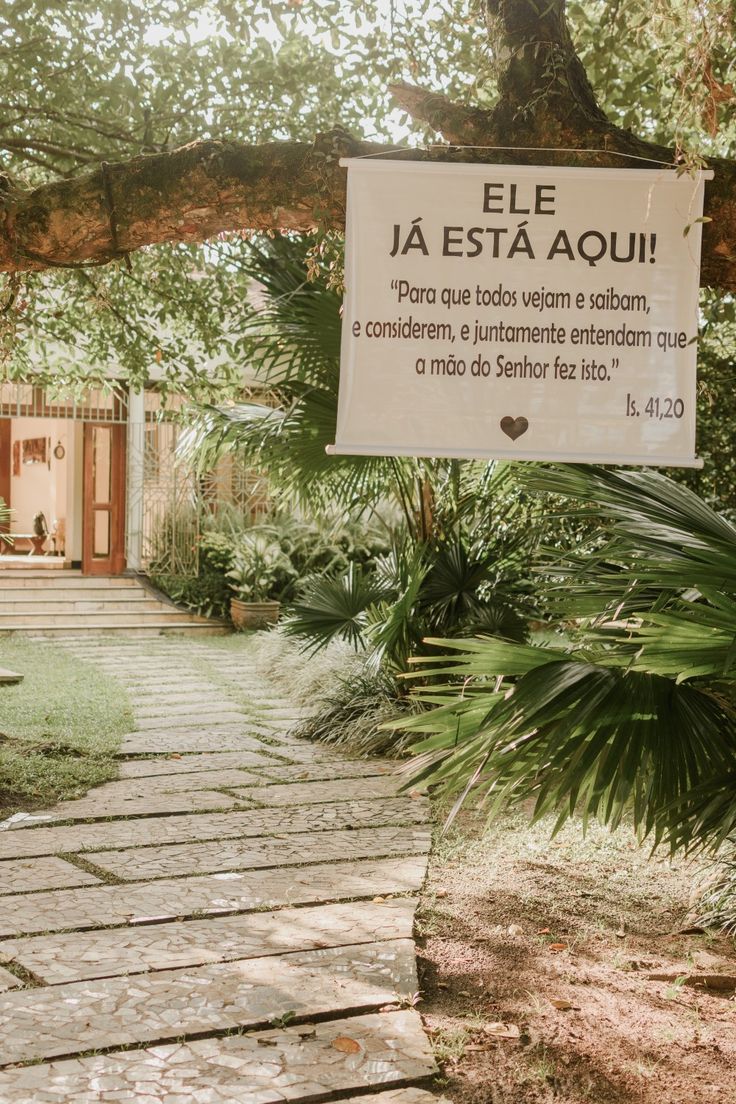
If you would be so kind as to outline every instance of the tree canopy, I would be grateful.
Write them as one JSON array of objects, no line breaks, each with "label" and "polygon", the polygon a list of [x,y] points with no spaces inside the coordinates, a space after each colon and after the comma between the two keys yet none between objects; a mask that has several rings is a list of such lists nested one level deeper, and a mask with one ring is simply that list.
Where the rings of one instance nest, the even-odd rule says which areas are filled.
[{"label": "tree canopy", "polygon": [[215,360],[219,382],[235,377],[246,353],[242,325],[248,287],[241,257],[243,232],[289,229],[325,234],[342,228],[345,199],[341,154],[394,150],[393,157],[643,166],[642,157],[691,167],[706,158],[716,171],[707,195],[703,282],[728,293],[736,287],[736,169],[725,156],[736,135],[736,100],[732,86],[734,14],[729,0],[693,4],[674,0],[491,0],[439,5],[432,0],[263,0],[252,5],[188,0],[72,0],[64,5],[16,0],[5,5],[0,26],[0,63],[5,91],[0,99],[0,268],[7,273],[2,335],[6,374],[19,376],[44,367],[62,379],[103,372],[111,364],[134,380],[157,370],[172,380],[197,379],[202,362]]}]

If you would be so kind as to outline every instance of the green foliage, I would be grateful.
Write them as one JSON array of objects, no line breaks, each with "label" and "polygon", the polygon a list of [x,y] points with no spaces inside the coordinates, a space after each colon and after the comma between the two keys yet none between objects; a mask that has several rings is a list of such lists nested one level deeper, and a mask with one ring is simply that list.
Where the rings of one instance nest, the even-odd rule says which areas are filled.
[{"label": "green foliage", "polygon": [[309,281],[307,273],[308,239],[281,237],[252,241],[243,247],[242,270],[262,288],[260,308],[246,323],[244,345],[259,384],[276,395],[278,407],[241,403],[208,407],[181,437],[180,448],[182,455],[195,459],[201,471],[210,470],[217,461],[233,453],[247,466],[268,472],[272,487],[287,501],[298,501],[312,510],[323,511],[336,501],[358,514],[366,502],[380,497],[394,462],[383,459],[326,456],[325,446],[334,443],[339,375],[341,296],[323,279]]},{"label": "green foliage", "polygon": [[[488,53],[477,1],[471,21],[466,6],[430,9],[424,0],[397,6],[362,0],[262,0],[245,8],[231,2],[104,0],[92,5],[85,0],[50,5],[36,0],[8,0],[0,15],[2,102],[0,113],[0,168],[31,185],[141,154],[163,152],[199,138],[234,138],[247,142],[312,139],[337,124],[375,140],[430,136],[395,111],[386,87],[397,78],[435,80],[458,99],[477,98],[488,73]],[[102,269],[29,275],[13,286],[14,307],[2,319],[6,371],[16,377],[34,372],[66,381],[102,378],[110,369],[137,382],[153,375],[202,397],[234,390],[243,378],[242,317],[247,308],[248,280],[242,267],[243,243],[234,235],[202,246],[171,245],[140,252],[131,257],[131,269],[115,264]]]},{"label": "green foliage", "polygon": [[733,635],[736,622],[736,529],[685,488],[655,471],[616,472],[570,466],[533,469],[525,481],[529,487],[583,502],[568,509],[586,522],[597,521],[606,537],[590,556],[557,557],[546,565],[552,597],[567,625],[567,640],[527,647],[496,640],[433,641],[445,654],[414,659],[428,685],[416,690],[417,700],[435,708],[405,723],[405,728],[425,734],[414,746],[416,771],[452,792],[485,794],[494,808],[533,799],[536,817],[554,810],[561,823],[576,812],[615,827],[629,813],[638,831],[675,847],[717,846],[734,826],[736,807],[724,783],[736,770],[735,696]]},{"label": "green foliage", "polygon": [[732,48],[734,33],[734,11],[730,0],[712,0],[706,5],[694,5],[682,0],[573,0],[566,6],[574,37],[590,80],[607,113],[616,122],[665,145],[673,145],[705,155],[727,155],[736,130],[736,99],[727,92],[732,76]]},{"label": "green foliage", "polygon": [[721,930],[736,937],[736,837],[731,836],[723,852],[712,866],[706,878],[696,908],[695,923],[707,929]]},{"label": "green foliage", "polygon": [[345,517],[358,512],[373,520],[402,518],[406,542],[400,537],[391,555],[380,557],[362,573],[333,557],[331,562],[303,561],[298,574],[319,573],[298,595],[285,622],[287,632],[304,635],[311,647],[322,647],[337,636],[372,650],[374,660],[400,669],[427,633],[451,633],[480,626],[523,638],[528,617],[534,610],[526,564],[537,537],[530,523],[532,506],[529,496],[520,495],[509,466],[442,461],[325,457],[325,445],[334,440],[337,411],[340,297],[325,278],[307,281],[307,243],[298,237],[253,242],[248,270],[263,290],[261,309],[252,327],[252,357],[263,385],[275,388],[280,407],[242,405],[209,407],[182,439],[182,452],[206,471],[225,456],[267,472],[283,503],[294,500],[314,511],[342,511]]},{"label": "green foliage", "polygon": [[[151,574],[153,583],[176,602],[204,615],[228,619],[230,600],[233,596],[249,600],[276,599],[289,602],[293,598],[301,582],[314,573],[338,574],[347,570],[351,564],[367,564],[389,547],[381,534],[364,523],[347,522],[340,518],[322,518],[319,523],[308,521],[298,516],[275,512],[257,523],[241,512],[222,506],[205,521],[209,527],[198,538],[198,569],[196,575],[177,575],[166,569],[168,556],[163,556],[158,567],[155,562]],[[160,545],[165,551],[170,534],[165,523]]]},{"label": "green foliage", "polygon": [[347,749],[352,755],[400,757],[409,741],[408,735],[387,730],[387,725],[406,714],[411,705],[397,693],[396,682],[387,673],[365,666],[337,680],[337,684],[322,695],[319,709],[293,731],[296,736]]},{"label": "green foliage", "polygon": [[317,649],[325,646],[334,639],[344,639],[356,646],[362,644],[367,612],[384,593],[371,577],[366,577],[355,565],[351,565],[345,575],[338,577],[314,577],[307,580],[300,596],[290,606],[288,616],[282,620],[282,630],[288,635],[307,637],[310,647]]},{"label": "green foliage", "polygon": [[321,648],[337,637],[370,650],[374,665],[384,664],[396,671],[404,668],[410,653],[420,650],[424,636],[438,631],[456,634],[484,624],[488,629],[493,623],[511,638],[525,639],[529,615],[533,609],[532,597],[514,574],[514,564],[502,562],[503,544],[488,542],[482,550],[466,546],[461,538],[413,546],[409,543],[396,543],[388,556],[378,558],[362,572],[352,567],[344,577],[310,578],[283,623],[285,633],[304,637],[311,648]]},{"label": "green foliage", "polygon": [[[495,97],[495,80],[481,1],[440,5],[418,0],[387,4],[374,0],[261,0],[244,8],[231,2],[112,0],[72,0],[62,6],[34,0],[8,0],[0,15],[2,98],[0,117],[0,167],[26,184],[65,177],[131,156],[165,151],[199,138],[235,137],[245,141],[310,140],[336,123],[368,139],[417,142],[438,140],[436,133],[395,110],[389,91],[390,82],[402,79],[440,90],[457,102],[489,107]],[[34,374],[69,385],[103,379],[110,371],[139,383],[150,377],[214,402],[237,393],[248,360],[242,320],[248,309],[247,243],[232,235],[205,245],[167,244],[134,254],[129,268],[114,263],[103,269],[29,274],[9,284],[10,308],[1,318],[0,362],[12,379]],[[727,154],[734,138],[735,100],[729,93],[733,14],[729,0],[694,6],[682,0],[576,0],[567,5],[573,36],[603,107],[618,122],[666,144],[676,142],[699,152]],[[710,402],[703,392],[703,414],[719,419],[724,403]],[[727,435],[719,434],[719,453],[732,457]]]},{"label": "green foliage", "polygon": [[243,534],[233,554],[231,567],[226,573],[234,597],[243,601],[260,602],[271,600],[281,600],[297,575],[289,557],[283,552],[278,541],[262,530],[253,530]]}]

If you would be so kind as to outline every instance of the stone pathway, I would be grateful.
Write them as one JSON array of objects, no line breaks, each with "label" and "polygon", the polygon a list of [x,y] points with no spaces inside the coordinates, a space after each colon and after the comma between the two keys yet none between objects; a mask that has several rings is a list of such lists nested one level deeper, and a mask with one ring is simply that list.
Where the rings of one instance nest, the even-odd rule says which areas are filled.
[{"label": "stone pathway", "polygon": [[128,641],[89,638],[66,645],[126,684],[134,704],[137,728],[122,743],[120,778],[76,800],[6,823],[0,837],[0,1097],[3,1104],[269,1104],[277,1101],[358,1104],[439,1104],[431,1086],[436,1069],[415,1003],[418,988],[412,933],[416,896],[424,878],[430,839],[426,801],[401,793],[389,764],[346,760],[288,735],[297,715],[257,678],[251,657],[255,640],[236,653],[212,640],[160,638]]}]

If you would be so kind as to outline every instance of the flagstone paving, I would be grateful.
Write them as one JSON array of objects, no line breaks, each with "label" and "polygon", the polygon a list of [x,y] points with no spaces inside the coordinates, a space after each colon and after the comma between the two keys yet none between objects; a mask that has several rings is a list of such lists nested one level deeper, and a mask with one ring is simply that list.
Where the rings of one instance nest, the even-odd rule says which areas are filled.
[{"label": "flagstone paving", "polygon": [[290,731],[299,712],[273,696],[252,662],[257,636],[225,649],[219,641],[164,638],[129,641],[77,639],[65,645],[124,683],[133,701],[137,729],[122,740],[120,777],[81,798],[0,824],[0,910],[0,1100],[5,1104],[97,1104],[258,1104],[333,1100],[350,1104],[432,1104],[431,1079],[437,1070],[414,1003],[418,987],[412,932],[416,895],[423,881],[430,841],[426,800],[407,788],[391,764],[341,759],[328,749],[298,741]]},{"label": "flagstone paving", "polygon": [[99,878],[60,858],[54,857],[9,860],[0,864],[0,894],[4,895],[11,894],[100,884]]},{"label": "flagstone paving", "polygon": [[[27,937],[0,942],[0,958],[11,959],[45,983],[58,983],[196,965],[277,954],[295,950],[411,938],[416,899],[410,897],[390,899],[379,902],[364,901],[212,917],[202,920],[178,921],[132,927]],[[16,986],[21,983],[9,974]]]},{"label": "flagstone paving", "polygon": [[357,801],[316,806],[299,806],[289,809],[256,809],[236,812],[124,819],[48,827],[39,826],[32,831],[16,831],[0,832],[0,858],[82,852],[104,848],[112,849],[182,842],[280,835],[291,833],[315,833],[330,830],[388,825],[407,825],[427,823],[426,803],[399,797],[375,801]]}]

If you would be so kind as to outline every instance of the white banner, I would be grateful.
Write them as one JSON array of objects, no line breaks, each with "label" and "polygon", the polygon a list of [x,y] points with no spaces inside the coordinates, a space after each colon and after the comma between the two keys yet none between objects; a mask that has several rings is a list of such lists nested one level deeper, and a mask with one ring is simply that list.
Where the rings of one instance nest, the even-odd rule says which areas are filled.
[{"label": "white banner", "polygon": [[346,236],[346,279],[337,439],[333,451],[342,454],[433,456],[699,466],[695,456],[696,337],[704,180],[710,173],[677,176],[672,170],[621,170],[448,164],[349,159]]}]

